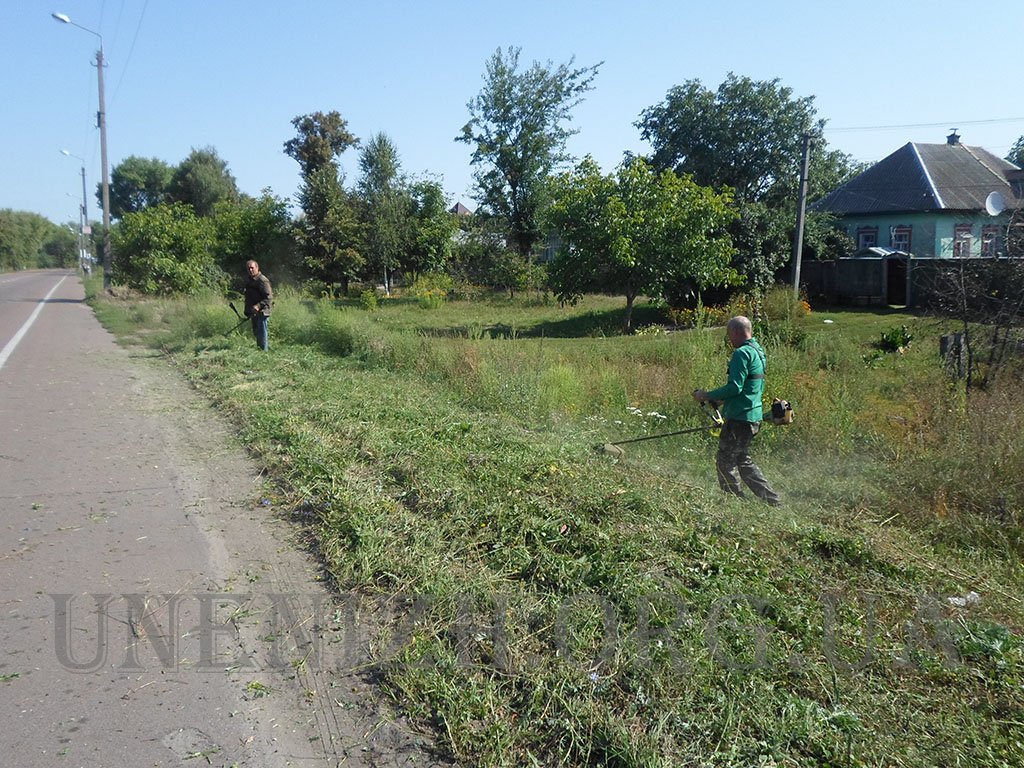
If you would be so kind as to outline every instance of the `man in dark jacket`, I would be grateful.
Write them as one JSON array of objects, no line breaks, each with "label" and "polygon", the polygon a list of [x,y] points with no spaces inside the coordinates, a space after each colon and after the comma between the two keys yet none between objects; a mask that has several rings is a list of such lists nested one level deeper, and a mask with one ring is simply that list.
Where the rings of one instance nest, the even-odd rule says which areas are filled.
[{"label": "man in dark jacket", "polygon": [[267,277],[260,273],[258,262],[251,260],[246,263],[249,278],[244,289],[245,316],[251,318],[254,336],[258,347],[263,350],[268,350],[268,319],[272,309],[273,297],[271,285]]},{"label": "man in dark jacket", "polygon": [[749,455],[749,445],[760,429],[763,416],[762,401],[766,371],[766,356],[764,351],[752,336],[752,325],[746,317],[738,316],[731,319],[727,326],[728,339],[735,349],[728,364],[728,382],[723,386],[711,391],[697,390],[692,395],[700,402],[723,402],[722,415],[724,419],[716,461],[719,483],[723,490],[742,497],[741,479],[757,497],[773,506],[781,503],[779,497]]}]

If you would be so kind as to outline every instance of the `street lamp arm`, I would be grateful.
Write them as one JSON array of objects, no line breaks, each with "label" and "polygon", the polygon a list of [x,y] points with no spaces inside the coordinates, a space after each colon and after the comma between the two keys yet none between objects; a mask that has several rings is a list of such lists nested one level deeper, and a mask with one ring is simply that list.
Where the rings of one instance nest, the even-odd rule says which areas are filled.
[{"label": "street lamp arm", "polygon": [[102,50],[102,36],[100,33],[85,27],[73,21],[65,14],[51,13],[51,17],[62,23],[69,24],[92,34],[98,37],[100,41],[100,46]]}]

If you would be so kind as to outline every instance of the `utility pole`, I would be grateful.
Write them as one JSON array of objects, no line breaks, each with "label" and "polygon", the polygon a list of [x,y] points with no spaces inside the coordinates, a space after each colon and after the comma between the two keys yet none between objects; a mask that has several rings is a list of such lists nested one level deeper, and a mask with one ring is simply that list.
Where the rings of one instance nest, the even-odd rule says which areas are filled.
[{"label": "utility pole", "polygon": [[103,68],[103,54],[102,45],[96,54],[96,58],[98,73],[99,109],[97,116],[97,121],[100,132],[102,177],[103,236],[102,241],[104,277],[104,289],[109,291],[111,287],[113,267],[110,243],[110,207],[106,125]]},{"label": "utility pole", "polygon": [[65,149],[61,149],[61,154],[77,159],[82,163],[81,167],[82,187],[82,202],[80,206],[80,258],[81,266],[84,268],[87,257],[88,249],[87,235],[91,235],[91,230],[89,223],[87,209],[87,193],[85,159],[73,154]]},{"label": "utility pole", "polygon": [[794,241],[793,266],[793,283],[794,299],[799,299],[802,250],[808,181],[809,158],[811,143],[811,136],[803,133],[803,153],[801,166],[796,231]]},{"label": "utility pole", "polygon": [[52,18],[62,23],[74,26],[96,36],[99,40],[99,48],[96,54],[96,64],[98,72],[99,108],[97,115],[97,126],[100,130],[102,175],[103,236],[102,245],[102,256],[104,272],[104,288],[109,291],[112,284],[112,258],[110,244],[110,217],[109,182],[103,71],[104,67],[103,48],[103,39],[100,33],[76,23],[65,14],[51,13]]}]

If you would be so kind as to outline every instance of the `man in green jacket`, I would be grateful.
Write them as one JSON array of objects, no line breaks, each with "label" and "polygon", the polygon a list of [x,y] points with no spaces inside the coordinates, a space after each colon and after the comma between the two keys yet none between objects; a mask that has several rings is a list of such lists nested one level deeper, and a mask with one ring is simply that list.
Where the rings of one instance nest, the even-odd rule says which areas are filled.
[{"label": "man in green jacket", "polygon": [[752,327],[748,317],[738,316],[728,321],[727,332],[729,341],[735,349],[728,364],[728,380],[725,385],[711,391],[697,390],[692,394],[698,402],[722,402],[723,424],[716,461],[719,484],[724,491],[743,497],[741,479],[757,497],[774,506],[780,504],[780,499],[749,455],[749,445],[760,429],[763,415],[762,402],[766,370],[766,356],[763,349],[752,336]]}]

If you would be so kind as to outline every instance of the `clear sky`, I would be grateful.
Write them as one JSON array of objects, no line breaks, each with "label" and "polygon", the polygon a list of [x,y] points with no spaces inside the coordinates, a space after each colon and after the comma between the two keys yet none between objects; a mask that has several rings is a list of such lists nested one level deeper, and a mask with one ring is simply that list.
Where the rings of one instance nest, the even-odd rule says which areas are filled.
[{"label": "clear sky", "polygon": [[[277,196],[293,198],[299,181],[299,165],[281,151],[283,143],[294,136],[291,118],[311,112],[337,110],[360,139],[383,131],[395,142],[406,174],[439,176],[449,197],[473,208],[469,146],[453,141],[468,118],[467,104],[481,89],[485,62],[498,47],[521,46],[521,61],[604,63],[585,102],[575,109],[570,153],[590,154],[609,172],[627,151],[649,152],[634,124],[642,110],[661,101],[672,86],[694,78],[714,90],[730,72],[760,80],[778,78],[798,96],[813,96],[830,145],[864,161],[878,160],[910,141],[941,143],[950,128],[958,128],[964,142],[1004,156],[1024,130],[1024,63],[1019,35],[1024,9],[1022,0],[988,0],[980,4],[949,0],[862,0],[854,4],[820,0],[576,0],[522,0],[455,2],[315,0],[0,0],[0,207],[37,212],[56,222],[78,221],[82,161],[60,154],[62,148],[85,160],[91,220],[101,217],[93,191],[100,177],[95,35],[50,18],[59,12],[103,37],[110,166],[131,155],[155,157],[175,166],[194,148],[214,146],[245,192],[255,195],[268,186]],[[341,159],[350,185],[357,181],[356,153],[349,149]]]}]

